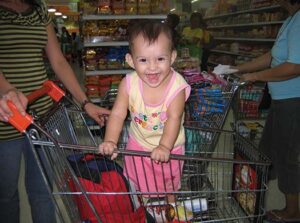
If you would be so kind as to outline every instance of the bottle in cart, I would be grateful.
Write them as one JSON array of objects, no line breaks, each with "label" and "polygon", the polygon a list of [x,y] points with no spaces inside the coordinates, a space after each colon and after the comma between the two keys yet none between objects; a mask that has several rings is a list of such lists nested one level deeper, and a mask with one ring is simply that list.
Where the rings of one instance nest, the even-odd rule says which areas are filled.
[{"label": "bottle in cart", "polygon": [[203,198],[196,198],[194,199],[189,199],[176,202],[177,203],[162,204],[154,202],[146,206],[148,213],[150,213],[157,223],[166,222],[172,222],[176,220],[180,222],[188,222],[193,219],[193,213],[195,213],[204,212],[208,210],[208,204],[207,199]]},{"label": "bottle in cart", "polygon": [[203,212],[208,210],[208,203],[206,198],[193,198],[195,199],[190,199],[181,201],[180,204],[182,206],[186,208],[186,209],[191,211],[195,213],[196,212]]}]

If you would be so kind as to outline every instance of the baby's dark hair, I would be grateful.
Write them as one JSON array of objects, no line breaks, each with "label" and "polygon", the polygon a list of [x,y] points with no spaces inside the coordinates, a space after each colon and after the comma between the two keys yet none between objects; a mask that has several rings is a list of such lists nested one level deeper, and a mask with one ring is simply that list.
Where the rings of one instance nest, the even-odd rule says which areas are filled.
[{"label": "baby's dark hair", "polygon": [[175,49],[172,32],[171,28],[167,25],[159,21],[153,20],[139,20],[132,22],[128,27],[128,35],[129,49],[130,53],[133,46],[133,42],[136,37],[141,34],[144,38],[144,39],[149,41],[149,45],[155,42],[158,38],[161,33],[164,33],[170,41],[171,49],[171,51]]},{"label": "baby's dark hair", "polygon": [[300,0],[290,0],[290,3],[293,4],[300,4]]}]

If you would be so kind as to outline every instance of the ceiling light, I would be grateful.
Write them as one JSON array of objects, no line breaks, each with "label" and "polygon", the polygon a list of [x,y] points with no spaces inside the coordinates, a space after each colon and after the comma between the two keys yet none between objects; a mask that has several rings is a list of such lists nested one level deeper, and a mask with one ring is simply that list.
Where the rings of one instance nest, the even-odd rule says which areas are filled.
[{"label": "ceiling light", "polygon": [[56,12],[56,9],[54,8],[50,8],[49,7],[48,12]]},{"label": "ceiling light", "polygon": [[57,16],[61,16],[63,14],[60,12],[55,12],[54,14]]},{"label": "ceiling light", "polygon": [[67,19],[67,16],[65,15],[62,16],[63,19]]},{"label": "ceiling light", "polygon": [[169,10],[171,11],[171,12],[176,10],[177,9],[173,8]]}]

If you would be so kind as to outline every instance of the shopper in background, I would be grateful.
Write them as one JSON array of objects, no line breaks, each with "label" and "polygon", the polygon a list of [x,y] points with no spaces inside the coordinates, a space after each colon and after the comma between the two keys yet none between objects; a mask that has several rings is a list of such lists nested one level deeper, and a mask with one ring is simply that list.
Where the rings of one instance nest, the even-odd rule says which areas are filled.
[{"label": "shopper in background", "polygon": [[[152,164],[150,159],[138,157],[133,159],[130,157],[125,157],[125,167],[124,172],[135,184],[140,192],[147,192],[154,187],[158,192],[175,191],[179,189],[180,185],[181,165],[175,161],[168,162],[170,154],[184,154],[185,148],[185,138],[183,124],[183,119],[184,105],[190,93],[190,87],[185,81],[181,75],[174,71],[171,67],[176,57],[176,52],[172,38],[172,30],[165,24],[153,21],[140,21],[133,25],[129,31],[129,43],[130,53],[126,55],[126,62],[136,71],[127,75],[121,82],[116,100],[109,118],[104,141],[99,147],[100,154],[111,155],[114,159],[117,155],[114,151],[117,147],[117,142],[129,109],[131,117],[127,149],[132,150],[151,152],[151,157],[154,161],[164,163],[164,168],[159,164]],[[168,201],[174,201],[174,196],[168,196]],[[140,173],[136,173],[136,168]],[[147,181],[144,179],[147,175]]]},{"label": "shopper in background", "polygon": [[183,29],[181,42],[180,43],[181,47],[184,47],[189,48],[189,52],[191,57],[195,57],[200,59],[201,62],[202,52],[202,48],[204,41],[204,34],[203,30],[201,26],[203,22],[202,14],[198,12],[195,12],[191,14],[190,19],[190,26],[188,26]]},{"label": "shopper in background", "polygon": [[67,27],[62,27],[61,30],[60,40],[61,46],[62,51],[66,59],[70,62],[71,62],[72,54],[72,36],[71,36],[66,28]]},{"label": "shopper in background", "polygon": [[76,53],[77,58],[79,66],[82,67],[83,63],[82,62],[82,53],[83,49],[82,36],[81,38],[80,34],[77,34],[75,39]]},{"label": "shopper in background", "polygon": [[177,46],[179,42],[181,37],[176,28],[178,25],[180,21],[180,17],[176,14],[170,14],[172,13],[168,14],[166,19],[165,21],[168,26],[172,29],[173,33],[173,39],[175,47],[177,47]]},{"label": "shopper in background", "polygon": [[7,105],[8,100],[12,101],[23,115],[27,108],[33,109],[39,115],[43,114],[51,107],[52,103],[51,99],[47,96],[41,98],[35,101],[32,105],[28,105],[28,101],[25,95],[41,87],[43,83],[47,80],[47,76],[42,56],[44,49],[57,76],[71,93],[77,102],[81,103],[86,112],[100,124],[104,122],[102,115],[109,114],[108,110],[99,107],[89,102],[76,79],[74,73],[62,54],[57,38],[45,5],[42,1],[24,0],[4,0],[0,2],[0,155],[1,159],[0,164],[0,222],[11,223],[19,223],[19,204],[18,183],[22,153],[24,154],[25,162],[25,183],[31,210],[33,222],[38,223],[51,223],[55,222],[54,207],[32,152],[31,146],[26,138],[7,122],[11,112]]},{"label": "shopper in background", "polygon": [[201,70],[203,71],[207,71],[208,69],[208,59],[210,54],[210,50],[215,47],[216,44],[214,39],[210,32],[207,29],[207,25],[205,21],[206,20],[201,19],[201,23],[200,27],[202,28],[203,32],[202,52],[201,63]]},{"label": "shopper in background", "polygon": [[289,15],[279,31],[275,42],[271,51],[260,57],[250,62],[236,67],[240,73],[245,73],[241,76],[242,80],[254,82],[257,81],[267,81],[272,100],[270,111],[265,126],[260,145],[260,149],[271,158],[272,163],[271,180],[277,177],[279,190],[284,193],[286,201],[286,207],[282,210],[274,210],[267,213],[269,220],[284,222],[300,222],[299,200],[300,184],[300,92],[300,43],[299,39],[300,33],[300,0],[280,0],[275,1],[288,11]]},{"label": "shopper in background", "polygon": [[76,40],[77,34],[76,32],[72,32],[71,34],[72,48],[72,63],[76,62],[75,61],[76,58],[77,60],[77,53]]}]

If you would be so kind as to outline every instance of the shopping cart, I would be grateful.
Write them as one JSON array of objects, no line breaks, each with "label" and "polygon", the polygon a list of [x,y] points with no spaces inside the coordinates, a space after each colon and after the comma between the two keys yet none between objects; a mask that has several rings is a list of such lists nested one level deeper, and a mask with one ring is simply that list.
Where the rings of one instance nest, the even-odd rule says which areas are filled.
[{"label": "shopping cart", "polygon": [[210,81],[193,84],[192,87],[191,95],[187,102],[186,111],[185,109],[186,114],[185,121],[191,125],[196,125],[200,127],[222,129],[236,91],[239,87],[245,85],[245,82],[240,82],[238,77],[231,75],[222,75],[217,79],[221,81],[215,82],[216,81],[210,82]]},{"label": "shopping cart", "polygon": [[[204,147],[207,142],[211,142],[210,136],[217,131],[219,135],[218,140],[215,144],[215,150],[207,155],[206,151],[202,149],[201,156],[194,156],[172,155],[170,163],[158,164],[151,161],[147,152],[137,152],[123,149],[127,142],[128,130],[128,124],[124,126],[118,145],[118,157],[115,162],[98,155],[97,146],[102,140],[103,135],[96,136],[91,133],[84,119],[84,113],[68,100],[63,100],[64,96],[60,95],[60,102],[56,103],[48,113],[37,120],[28,115],[24,117],[18,113],[13,104],[9,101],[9,106],[14,111],[9,121],[18,129],[26,134],[30,142],[36,158],[54,202],[59,222],[157,222],[261,222],[264,214],[264,196],[269,164],[268,160],[243,138],[233,132],[200,128],[195,126],[187,127],[200,132],[204,137],[204,141],[191,140],[197,146]],[[157,172],[144,172],[142,167],[135,170],[140,173],[134,186],[132,180],[123,177],[126,173],[124,163],[125,157],[135,160],[150,159],[151,165],[161,170],[163,178],[159,183],[164,182],[167,178],[172,180],[175,174],[171,171],[166,171],[173,164],[179,166],[180,182],[180,190],[157,190],[156,184],[145,191],[136,190],[140,180],[156,179]],[[126,184],[126,190],[110,191],[104,190],[103,182],[108,187],[124,188]],[[165,198],[168,194],[176,197],[174,202],[168,203]],[[137,211],[141,218],[133,219]],[[128,206],[123,202],[131,202]],[[208,166],[203,167],[203,163]]]},{"label": "shopping cart", "polygon": [[[211,82],[204,82],[192,85],[192,93],[186,104],[185,115],[185,123],[186,125],[218,130],[223,128],[227,116],[231,107],[235,94],[240,87],[246,85],[246,82],[241,82],[239,78],[233,74],[218,75],[218,82],[215,81]],[[202,132],[197,130],[196,131],[191,128],[185,128],[186,140],[186,154],[196,156],[199,152],[198,148],[193,141],[202,141],[208,138],[211,140],[206,140],[205,147],[202,149],[207,153],[214,151],[216,142],[219,140],[219,131],[215,131],[209,134],[209,137]]]},{"label": "shopping cart", "polygon": [[248,85],[244,87],[239,89],[239,91],[237,95],[236,102],[234,105],[234,110],[237,121],[243,119],[258,119],[263,118],[267,115],[267,110],[258,109],[261,102],[262,98],[264,94],[264,86],[262,82],[260,86]]}]

